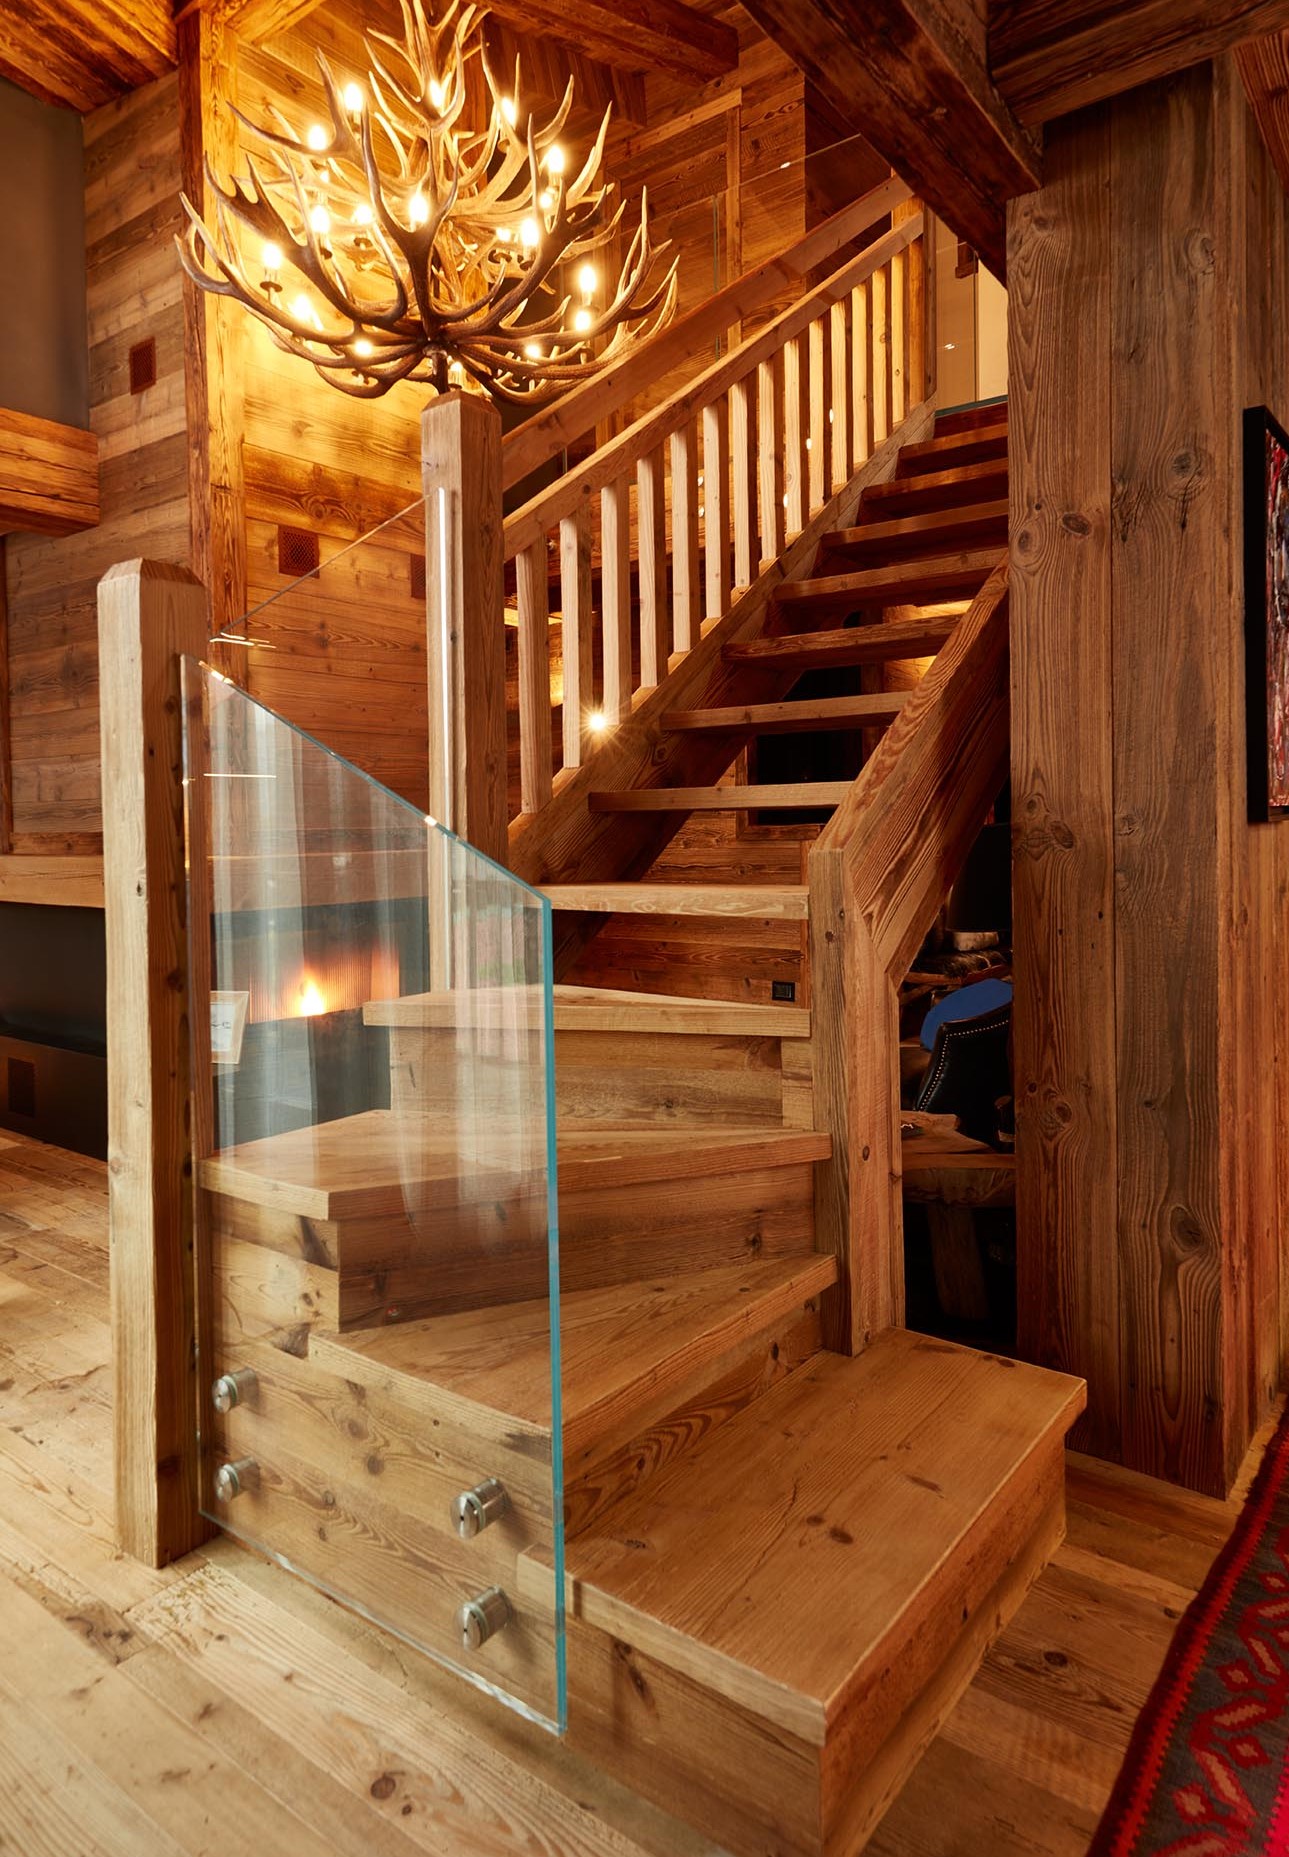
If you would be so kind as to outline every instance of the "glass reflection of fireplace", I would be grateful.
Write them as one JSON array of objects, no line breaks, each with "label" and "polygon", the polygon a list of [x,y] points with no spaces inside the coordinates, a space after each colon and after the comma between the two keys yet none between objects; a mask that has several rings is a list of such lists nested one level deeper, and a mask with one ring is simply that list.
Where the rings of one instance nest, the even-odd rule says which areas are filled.
[{"label": "glass reflection of fireplace", "polygon": [[390,1105],[389,1030],[363,1023],[366,1004],[426,989],[424,900],[410,897],[401,901],[335,903],[270,910],[242,910],[215,917],[216,963],[221,990],[246,995],[245,1029],[236,1062],[215,1066],[215,1144],[218,1148]]}]

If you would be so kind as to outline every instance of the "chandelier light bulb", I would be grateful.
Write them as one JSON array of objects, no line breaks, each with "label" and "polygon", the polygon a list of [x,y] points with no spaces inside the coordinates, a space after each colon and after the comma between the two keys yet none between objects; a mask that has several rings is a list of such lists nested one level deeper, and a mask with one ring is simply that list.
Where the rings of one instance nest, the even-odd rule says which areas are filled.
[{"label": "chandelier light bulb", "polygon": [[354,224],[361,227],[370,226],[373,222],[373,214],[371,206],[366,201],[360,201],[355,208],[352,218]]},{"label": "chandelier light bulb", "polygon": [[367,337],[358,337],[352,345],[352,352],[355,356],[363,359],[370,358],[375,352],[373,343]]},{"label": "chandelier light bulb", "polygon": [[599,285],[599,278],[598,273],[594,265],[588,262],[583,264],[578,271],[577,280],[578,288],[585,303],[594,297]]},{"label": "chandelier light bulb", "polygon": [[308,128],[306,139],[307,145],[310,150],[316,152],[321,152],[326,150],[331,139],[328,131],[323,125],[315,123]]},{"label": "chandelier light bulb", "polygon": [[554,196],[550,189],[544,189],[540,195],[538,203],[543,212],[549,212],[554,204]]},{"label": "chandelier light bulb", "polygon": [[267,241],[263,244],[261,256],[263,268],[267,278],[274,279],[283,266],[284,256],[281,246],[272,241]]},{"label": "chandelier light bulb", "polygon": [[438,112],[442,113],[446,97],[446,92],[444,84],[436,79],[432,79],[428,87],[430,100],[433,106]]},{"label": "chandelier light bulb", "polygon": [[516,126],[518,114],[516,100],[512,97],[506,97],[501,100],[501,110],[506,123],[512,128]]},{"label": "chandelier light bulb", "polygon": [[321,204],[317,204],[311,209],[309,218],[311,230],[320,235],[326,235],[331,230],[331,222],[330,215],[326,207]]},{"label": "chandelier light bulb", "polygon": [[351,116],[360,116],[366,101],[364,90],[357,82],[351,81],[345,87],[343,93],[343,100],[344,106]]},{"label": "chandelier light bulb", "polygon": [[539,344],[534,342],[530,342],[525,345],[524,352],[526,358],[532,361],[540,361],[543,357],[543,352]]},{"label": "chandelier light bulb", "polygon": [[545,163],[548,173],[554,176],[562,175],[565,171],[566,161],[565,152],[560,144],[553,144],[547,151],[545,157]]},{"label": "chandelier light bulb", "polygon": [[317,324],[317,318],[311,302],[307,295],[300,293],[294,300],[291,306],[291,314],[297,322]]},{"label": "chandelier light bulb", "polygon": [[527,216],[521,223],[520,230],[520,236],[521,242],[525,248],[534,248],[539,244],[540,232],[536,219]]},{"label": "chandelier light bulb", "polygon": [[579,308],[575,314],[573,324],[575,332],[582,334],[589,332],[593,325],[594,319],[591,311],[587,308]]},{"label": "chandelier light bulb", "polygon": [[507,245],[512,242],[513,235],[511,229],[507,226],[498,226],[496,234],[497,240],[499,244]]},{"label": "chandelier light bulb", "polygon": [[426,224],[429,218],[429,203],[423,191],[419,191],[411,197],[408,209],[410,225],[414,228],[418,228]]}]

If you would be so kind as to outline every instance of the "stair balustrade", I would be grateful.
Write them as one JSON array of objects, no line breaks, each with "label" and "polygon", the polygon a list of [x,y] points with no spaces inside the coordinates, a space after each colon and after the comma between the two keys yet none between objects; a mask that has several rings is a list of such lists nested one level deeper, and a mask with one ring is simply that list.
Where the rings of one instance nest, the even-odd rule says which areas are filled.
[{"label": "stair balustrade", "polygon": [[[927,393],[927,272],[924,215],[894,183],[879,205],[899,222],[768,323],[506,518],[503,554],[514,566],[518,632],[521,807],[526,816],[540,811],[593,750],[676,665],[899,426]],[[674,364],[678,346],[668,331],[628,359],[615,390],[638,389],[650,360],[658,375]],[[599,417],[615,400],[609,384],[587,388],[579,413],[563,406],[543,428],[546,443],[569,437],[592,408]],[[559,613],[562,639],[562,739],[558,767],[552,733],[551,614]],[[733,286],[705,308],[700,327],[707,340],[754,293]],[[542,449],[519,429],[514,460],[531,467]],[[870,224],[878,196],[869,195]]]}]

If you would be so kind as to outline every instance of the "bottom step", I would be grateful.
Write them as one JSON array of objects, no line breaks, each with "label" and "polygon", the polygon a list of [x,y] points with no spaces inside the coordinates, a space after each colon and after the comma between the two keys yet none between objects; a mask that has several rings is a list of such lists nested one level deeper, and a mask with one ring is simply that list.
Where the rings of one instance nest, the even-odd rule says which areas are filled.
[{"label": "bottom step", "polygon": [[[684,1817],[724,1847],[755,1857],[848,1857],[862,1846],[1064,1532],[1064,1435],[1084,1406],[1083,1382],[893,1329],[857,1359],[821,1354],[717,1429],[569,1543],[570,1739],[625,1783]],[[529,1561],[536,1599],[544,1570]]]}]

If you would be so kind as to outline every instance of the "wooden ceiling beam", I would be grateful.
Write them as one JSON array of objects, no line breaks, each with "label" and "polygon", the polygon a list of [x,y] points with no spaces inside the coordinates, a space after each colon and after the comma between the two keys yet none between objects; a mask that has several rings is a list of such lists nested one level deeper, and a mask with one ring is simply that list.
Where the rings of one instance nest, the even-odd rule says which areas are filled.
[{"label": "wooden ceiling beam", "polygon": [[744,0],[749,13],[803,71],[835,118],[863,135],[911,187],[1001,276],[1005,262],[1005,200],[1035,188],[1041,179],[1039,148],[996,92],[985,66],[983,19],[973,0]]},{"label": "wooden ceiling beam", "polygon": [[86,112],[168,71],[175,63],[175,28],[168,0],[23,0],[23,6],[0,6],[0,74],[44,101]]},{"label": "wooden ceiling beam", "polygon": [[1240,47],[1236,55],[1242,80],[1261,133],[1285,188],[1289,193],[1289,29],[1251,41]]},{"label": "wooden ceiling beam", "polygon": [[991,0],[988,23],[988,56],[991,79],[1017,118],[1033,126],[1124,92],[1289,27],[1289,0]]}]

